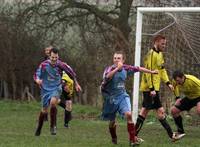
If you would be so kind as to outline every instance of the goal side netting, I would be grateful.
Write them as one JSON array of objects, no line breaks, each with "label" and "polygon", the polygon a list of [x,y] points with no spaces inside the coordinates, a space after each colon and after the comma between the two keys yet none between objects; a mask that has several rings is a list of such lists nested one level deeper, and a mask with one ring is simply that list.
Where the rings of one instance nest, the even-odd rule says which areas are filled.
[{"label": "goal side netting", "polygon": [[[145,55],[148,51],[153,45],[152,40],[155,36],[159,34],[164,35],[167,39],[167,45],[166,49],[164,53],[165,63],[165,67],[167,71],[170,78],[171,78],[173,71],[177,70],[177,69],[181,70],[185,73],[194,75],[200,78],[200,8],[193,8],[195,9],[189,8],[183,8],[179,9],[175,8],[160,8],[149,8],[149,10],[144,8],[137,13],[136,42],[135,51],[135,66],[143,66],[143,59]],[[136,73],[134,78],[133,97],[133,121],[135,122],[137,117],[138,111],[138,107],[139,97],[142,97],[139,92],[139,83],[140,73]],[[172,103],[174,97],[172,94],[164,84],[161,84],[161,92],[160,94],[165,108],[168,109]]]}]

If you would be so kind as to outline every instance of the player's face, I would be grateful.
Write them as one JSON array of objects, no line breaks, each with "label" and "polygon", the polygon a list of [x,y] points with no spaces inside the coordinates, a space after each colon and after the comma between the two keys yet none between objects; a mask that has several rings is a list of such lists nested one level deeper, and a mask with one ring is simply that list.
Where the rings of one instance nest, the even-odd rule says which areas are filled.
[{"label": "player's face", "polygon": [[184,81],[185,81],[185,77],[180,78],[182,77],[176,77],[176,79],[175,80],[178,85],[183,85]]},{"label": "player's face", "polygon": [[118,65],[118,62],[120,62],[124,63],[123,55],[121,54],[114,54],[113,59],[113,63],[116,65]]},{"label": "player's face", "polygon": [[46,47],[48,48],[45,48],[45,54],[48,58],[50,56],[50,52],[51,48],[50,47]]},{"label": "player's face", "polygon": [[55,53],[51,52],[50,56],[50,60],[52,65],[55,65],[58,59],[58,53]]},{"label": "player's face", "polygon": [[156,42],[156,43],[158,50],[162,52],[163,51],[165,50],[166,44],[167,43],[166,39],[162,39]]}]

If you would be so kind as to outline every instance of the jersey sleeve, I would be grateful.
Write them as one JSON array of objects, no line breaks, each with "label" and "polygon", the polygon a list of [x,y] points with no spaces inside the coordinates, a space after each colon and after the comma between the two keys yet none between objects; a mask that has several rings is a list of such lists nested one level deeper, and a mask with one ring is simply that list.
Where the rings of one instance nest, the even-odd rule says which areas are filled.
[{"label": "jersey sleeve", "polygon": [[136,72],[139,72],[139,67],[138,66],[128,65],[124,64],[123,67],[127,72],[128,75],[132,75]]},{"label": "jersey sleeve", "polygon": [[[145,58],[144,62],[145,68],[152,70],[154,70],[153,63],[152,65],[153,60],[156,60],[156,58],[153,51],[149,51]],[[153,74],[144,73],[145,78],[146,76],[146,81],[148,86],[150,90],[154,90],[154,87]]]},{"label": "jersey sleeve", "polygon": [[172,80],[172,84],[174,87],[174,94],[176,98],[180,97],[180,93],[179,88],[176,83],[175,80]]},{"label": "jersey sleeve", "polygon": [[72,79],[75,81],[76,81],[76,75],[72,68],[67,64],[63,62],[60,61],[59,64],[59,66],[61,69],[63,71]]},{"label": "jersey sleeve", "polygon": [[41,79],[42,71],[44,70],[45,66],[45,62],[42,62],[36,70],[34,74],[34,77],[33,77],[36,82],[37,79]]}]

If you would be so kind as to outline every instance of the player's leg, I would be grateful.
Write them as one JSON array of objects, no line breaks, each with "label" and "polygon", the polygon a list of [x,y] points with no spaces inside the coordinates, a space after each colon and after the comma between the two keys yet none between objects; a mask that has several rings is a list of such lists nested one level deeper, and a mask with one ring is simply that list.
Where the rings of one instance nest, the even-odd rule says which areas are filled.
[{"label": "player's leg", "polygon": [[113,120],[109,122],[109,130],[112,140],[113,145],[114,144],[117,144],[117,140],[116,127],[116,122],[117,121]]},{"label": "player's leg", "polygon": [[39,114],[37,127],[35,132],[35,136],[40,136],[41,132],[41,131],[45,117],[47,114],[48,113],[47,108],[45,110],[45,108],[41,110],[40,114]]},{"label": "player's leg", "polygon": [[52,97],[50,101],[50,129],[51,135],[56,135],[56,128],[57,114],[57,110],[56,106],[58,103],[58,101],[59,99],[55,97]]},{"label": "player's leg", "polygon": [[145,109],[147,108],[142,107],[137,119],[136,124],[136,135],[137,137],[142,127],[146,117],[147,117],[149,110]]},{"label": "player's leg", "polygon": [[142,107],[137,119],[136,124],[136,135],[137,137],[142,127],[146,117],[147,117],[148,113],[150,110],[151,109],[152,109],[153,100],[151,96],[150,97],[150,92],[143,92],[143,98]]},{"label": "player's leg", "polygon": [[67,129],[69,126],[69,121],[71,121],[72,117],[72,113],[71,115],[72,109],[72,100],[66,100],[66,105],[65,112],[64,121],[64,125]]},{"label": "player's leg", "polygon": [[166,116],[165,111],[163,107],[161,107],[156,110],[157,114],[157,116],[161,124],[167,132],[168,136],[172,139],[173,139],[173,132],[167,120],[166,121]]},{"label": "player's leg", "polygon": [[66,106],[65,102],[61,100],[62,101],[59,101],[58,105],[64,109],[66,108]]},{"label": "player's leg", "polygon": [[41,130],[43,125],[44,119],[45,121],[45,116],[47,116],[48,112],[49,101],[48,96],[49,95],[43,95],[42,98],[42,109],[40,113],[38,118],[38,122],[37,127],[35,132],[35,136],[39,136],[41,134]]},{"label": "player's leg", "polygon": [[185,110],[190,110],[191,106],[192,108],[190,101],[189,102],[188,98],[184,98],[182,99],[178,99],[175,104],[176,105],[171,108],[171,113],[174,119],[174,121],[177,127],[177,132],[180,134],[184,134],[183,137],[185,134],[185,132],[183,126],[183,121],[182,117],[180,113]]},{"label": "player's leg", "polygon": [[129,142],[131,146],[134,144],[136,144],[135,131],[135,126],[133,122],[132,121],[131,109],[130,96],[129,98],[128,94],[125,93],[123,94],[122,95],[118,97],[119,103],[118,105],[119,109],[118,107],[119,114],[125,117],[127,121],[127,129],[129,138]]},{"label": "player's leg", "polygon": [[110,135],[111,135],[112,141],[113,144],[117,144],[117,140],[116,125],[115,119],[117,110],[117,106],[113,103],[113,98],[112,98],[108,96],[107,96],[103,98],[105,99],[104,100],[102,112],[102,118],[103,120],[107,120],[111,121],[109,123],[109,127],[108,127]]},{"label": "player's leg", "polygon": [[198,102],[196,106],[196,110],[198,115],[200,116],[200,102]]}]

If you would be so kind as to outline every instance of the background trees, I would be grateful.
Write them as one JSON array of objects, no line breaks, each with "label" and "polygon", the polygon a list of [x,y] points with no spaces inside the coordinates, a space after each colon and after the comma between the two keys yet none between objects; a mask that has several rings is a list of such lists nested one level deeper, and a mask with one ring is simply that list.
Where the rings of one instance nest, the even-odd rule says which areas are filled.
[{"label": "background trees", "polygon": [[[34,0],[30,1],[22,0],[13,1],[8,2],[4,1],[1,2],[0,15],[0,61],[1,65],[0,76],[0,96],[13,99],[21,99],[24,94],[25,87],[29,87],[29,90],[32,95],[37,98],[39,94],[38,92],[38,88],[34,85],[32,77],[35,69],[43,59],[43,48],[47,46],[52,45],[60,49],[61,58],[75,69],[75,71],[82,86],[84,91],[81,95],[75,97],[75,101],[84,104],[101,105],[101,97],[99,91],[99,87],[101,82],[103,69],[107,65],[111,63],[113,50],[124,50],[127,55],[127,62],[133,64],[134,58],[134,46],[135,24],[136,6],[195,6],[199,5],[199,2],[195,0],[191,1],[187,0],[182,1],[168,0],[155,0],[100,0]],[[127,86],[131,88],[132,80],[129,80]]]}]

